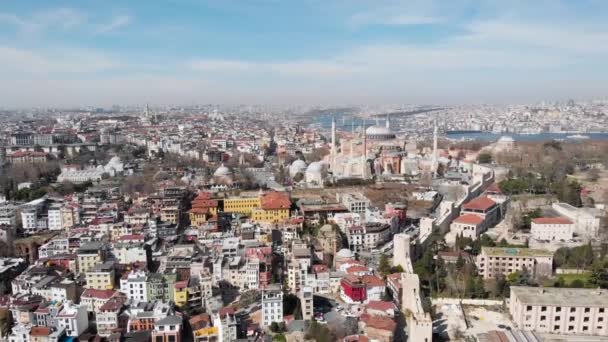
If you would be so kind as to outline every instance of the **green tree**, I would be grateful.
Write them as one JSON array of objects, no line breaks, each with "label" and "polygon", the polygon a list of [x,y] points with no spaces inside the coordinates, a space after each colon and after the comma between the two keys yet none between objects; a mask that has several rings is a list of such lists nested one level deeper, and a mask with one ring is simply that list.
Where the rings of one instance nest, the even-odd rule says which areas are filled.
[{"label": "green tree", "polygon": [[389,258],[386,254],[382,254],[379,261],[379,265],[378,270],[379,272],[383,277],[391,273],[391,265],[389,259]]},{"label": "green tree", "polygon": [[478,162],[482,164],[488,164],[492,162],[493,160],[493,158],[491,154],[489,153],[480,153],[478,156]]},{"label": "green tree", "polygon": [[574,279],[569,285],[569,287],[574,288],[581,288],[585,287],[585,284],[583,280],[579,279]]},{"label": "green tree", "polygon": [[592,273],[589,280],[589,283],[597,287],[604,288],[608,288],[608,262],[604,262],[600,263],[596,263],[592,269]]}]

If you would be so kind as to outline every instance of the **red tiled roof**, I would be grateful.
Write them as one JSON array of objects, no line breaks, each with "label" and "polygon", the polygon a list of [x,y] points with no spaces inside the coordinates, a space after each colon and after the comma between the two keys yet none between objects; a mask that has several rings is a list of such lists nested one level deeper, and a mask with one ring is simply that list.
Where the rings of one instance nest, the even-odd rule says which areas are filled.
[{"label": "red tiled roof", "polygon": [[574,223],[570,220],[564,217],[555,217],[551,218],[547,217],[548,218],[536,218],[532,220],[533,223],[538,224],[572,224]]},{"label": "red tiled roof", "polygon": [[398,288],[402,288],[401,279],[401,273],[392,273],[394,274],[387,275],[387,282],[389,282]]},{"label": "red tiled roof", "polygon": [[360,320],[364,322],[368,326],[376,329],[385,330],[392,332],[395,330],[396,324],[391,318],[380,316],[365,314],[365,313],[360,316]]},{"label": "red tiled roof", "polygon": [[34,328],[33,326],[30,332],[30,336],[49,336],[51,332],[51,329],[47,327],[39,326],[35,326]]},{"label": "red tiled roof", "polygon": [[363,266],[357,265],[347,268],[346,271],[347,273],[352,274],[362,272],[368,272],[368,268]]},{"label": "red tiled roof", "polygon": [[189,213],[194,214],[206,214],[210,211],[206,208],[200,207],[194,207],[188,211]]},{"label": "red tiled roof", "polygon": [[197,196],[194,200],[194,201],[201,200],[207,200],[211,199],[212,195],[210,192],[200,191]]},{"label": "red tiled roof", "polygon": [[123,241],[144,240],[144,235],[138,234],[132,234],[128,235],[124,235],[119,238],[119,240]]},{"label": "red tiled roof", "polygon": [[366,286],[371,287],[381,286],[385,286],[385,282],[379,277],[375,275],[365,275],[361,277],[362,282],[366,284]]},{"label": "red tiled roof", "polygon": [[234,315],[235,313],[235,311],[233,307],[224,307],[219,310],[219,316],[222,317],[226,316],[227,315]]},{"label": "red tiled roof", "polygon": [[194,199],[196,200],[192,201],[192,207],[195,208],[214,208],[218,206],[218,201],[216,200],[202,199]]},{"label": "red tiled roof", "polygon": [[291,206],[291,202],[288,194],[281,192],[271,192],[266,194],[261,197],[261,204],[262,208],[266,210],[279,209],[289,209]]},{"label": "red tiled roof", "polygon": [[100,307],[101,312],[102,311],[117,311],[122,308],[123,304],[124,306],[125,298],[123,297],[114,297],[116,298],[112,298]]},{"label": "red tiled roof", "polygon": [[495,205],[496,205],[496,202],[486,197],[478,197],[464,204],[463,207],[464,209],[473,210],[485,210],[489,209]]},{"label": "red tiled roof", "polygon": [[176,289],[180,289],[187,288],[188,284],[188,280],[184,280],[175,283],[174,286]]},{"label": "red tiled roof", "polygon": [[82,296],[87,297],[91,297],[103,299],[108,299],[115,295],[116,291],[112,290],[107,290],[89,289],[85,289],[85,290],[82,294]]},{"label": "red tiled roof", "polygon": [[502,192],[497,183],[492,183],[486,190],[486,192],[489,192],[502,194]]},{"label": "red tiled roof", "polygon": [[456,223],[469,224],[478,225],[482,223],[484,219],[477,215],[471,214],[466,214],[458,217],[453,221]]},{"label": "red tiled roof", "polygon": [[396,308],[395,304],[393,302],[385,301],[368,301],[370,302],[366,305],[368,309],[376,310],[381,311],[395,310]]}]

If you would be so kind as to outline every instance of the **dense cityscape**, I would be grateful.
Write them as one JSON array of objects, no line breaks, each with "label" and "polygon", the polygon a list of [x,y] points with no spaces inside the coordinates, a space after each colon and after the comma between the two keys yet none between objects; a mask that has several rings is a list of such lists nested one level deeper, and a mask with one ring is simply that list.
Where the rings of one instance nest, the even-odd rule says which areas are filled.
[{"label": "dense cityscape", "polygon": [[608,32],[608,1],[381,0],[317,1],[251,0],[0,1],[0,342],[608,342]]},{"label": "dense cityscape", "polygon": [[[495,142],[453,138],[448,129],[494,131],[505,119],[493,109],[469,107],[469,120],[482,126],[463,126],[462,108],[413,107],[381,113],[352,107],[268,110],[262,108],[172,107],[5,111],[0,154],[2,163],[0,220],[3,260],[2,334],[12,342],[59,340],[66,338],[141,341],[317,340],[370,341],[493,340],[504,338],[545,341],[552,335],[597,337],[598,342],[607,337],[602,288],[608,287],[606,260],[607,140],[583,138],[608,117],[600,103],[545,107],[532,106],[510,111],[505,116],[519,118],[508,127],[540,127],[541,132],[555,132],[560,122],[573,123],[564,130],[580,133],[560,140],[518,141],[505,134]],[[318,117],[330,118],[328,129]]]}]

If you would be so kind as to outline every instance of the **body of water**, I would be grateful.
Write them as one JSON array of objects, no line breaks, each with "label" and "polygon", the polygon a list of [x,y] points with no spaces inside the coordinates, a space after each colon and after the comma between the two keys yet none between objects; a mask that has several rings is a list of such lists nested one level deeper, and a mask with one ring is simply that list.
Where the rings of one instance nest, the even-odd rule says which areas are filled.
[{"label": "body of water", "polygon": [[[608,140],[608,133],[548,133],[526,134],[499,134],[488,132],[480,132],[476,133],[462,133],[445,135],[445,137],[454,140],[468,140],[491,141],[495,141],[504,136],[508,136],[514,139],[514,141],[539,141],[554,140],[575,141],[579,141],[583,142],[587,140]],[[589,137],[589,139],[581,139],[571,138],[576,135],[579,135]]]}]

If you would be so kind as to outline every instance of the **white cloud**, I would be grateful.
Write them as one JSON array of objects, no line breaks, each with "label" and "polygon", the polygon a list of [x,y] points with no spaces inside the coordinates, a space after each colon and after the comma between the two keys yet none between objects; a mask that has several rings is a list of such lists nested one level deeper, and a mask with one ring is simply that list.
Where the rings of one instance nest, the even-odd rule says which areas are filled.
[{"label": "white cloud", "polygon": [[97,29],[97,33],[108,33],[119,29],[127,26],[131,23],[132,19],[131,16],[127,15],[120,15],[113,17],[111,21],[107,23],[100,25]]},{"label": "white cloud", "polygon": [[408,14],[380,13],[359,13],[352,16],[349,21],[350,25],[355,27],[371,25],[401,26],[416,25],[428,25],[440,23],[445,19],[437,16],[421,14],[422,15]]},{"label": "white cloud", "polygon": [[86,15],[76,10],[69,8],[59,8],[42,11],[38,11],[28,16],[19,16],[9,13],[0,13],[0,22],[2,22],[16,27],[19,32],[23,34],[28,34],[39,33],[51,29],[57,29],[68,30],[86,23]]},{"label": "white cloud", "polygon": [[461,40],[485,45],[508,44],[512,46],[549,48],[590,54],[608,52],[608,31],[588,28],[572,23],[567,26],[561,26],[554,24],[531,23],[505,19],[496,19],[498,20],[478,21],[466,25],[469,32],[460,38]]},{"label": "white cloud", "polygon": [[115,60],[97,52],[83,49],[66,48],[56,49],[52,51],[36,51],[16,48],[12,47],[0,46],[0,74],[5,75],[41,75],[59,73],[67,74],[97,72],[117,68],[120,64]]},{"label": "white cloud", "polygon": [[356,66],[345,63],[334,61],[306,60],[299,60],[271,63],[273,62],[259,62],[239,60],[205,59],[200,59],[187,63],[187,66],[193,70],[198,71],[217,73],[232,72],[251,72],[274,73],[278,75],[293,76],[325,76],[327,77],[350,74],[359,70]]}]

